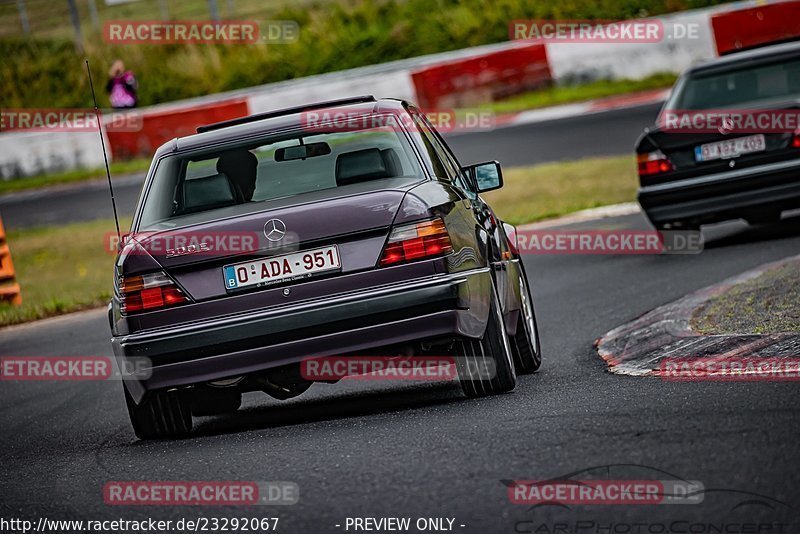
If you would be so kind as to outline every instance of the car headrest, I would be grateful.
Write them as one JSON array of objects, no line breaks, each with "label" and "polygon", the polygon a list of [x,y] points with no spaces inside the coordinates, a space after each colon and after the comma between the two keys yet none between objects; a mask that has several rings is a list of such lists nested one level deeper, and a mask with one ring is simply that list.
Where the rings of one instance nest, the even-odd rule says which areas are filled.
[{"label": "car headrest", "polygon": [[787,74],[787,79],[788,91],[796,94],[800,92],[800,72],[795,69],[791,69]]},{"label": "car headrest", "polygon": [[339,186],[355,183],[367,180],[389,177],[391,176],[386,162],[379,148],[371,148],[340,154],[336,160],[336,181]]},{"label": "car headrest", "polygon": [[384,161],[387,166],[387,170],[390,177],[403,176],[402,164],[395,150],[391,148],[387,148],[380,151]]},{"label": "car headrest", "polygon": [[181,213],[187,213],[232,205],[241,202],[241,194],[225,174],[220,173],[212,176],[187,180],[182,183],[181,201]]}]

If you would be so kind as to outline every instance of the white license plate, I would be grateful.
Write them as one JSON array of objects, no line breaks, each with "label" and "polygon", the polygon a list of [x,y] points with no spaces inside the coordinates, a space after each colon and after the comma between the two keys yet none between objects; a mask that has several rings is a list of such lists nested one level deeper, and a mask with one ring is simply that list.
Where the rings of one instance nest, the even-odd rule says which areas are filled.
[{"label": "white license plate", "polygon": [[749,136],[706,144],[695,147],[695,155],[696,161],[707,161],[719,159],[726,159],[738,157],[745,154],[764,151],[766,149],[765,142],[765,138],[763,134]]},{"label": "white license plate", "polygon": [[329,271],[339,270],[341,266],[338,250],[336,246],[327,247],[266,258],[261,260],[230,265],[223,267],[226,288],[230,290],[253,286],[263,286],[305,278],[317,274]]}]

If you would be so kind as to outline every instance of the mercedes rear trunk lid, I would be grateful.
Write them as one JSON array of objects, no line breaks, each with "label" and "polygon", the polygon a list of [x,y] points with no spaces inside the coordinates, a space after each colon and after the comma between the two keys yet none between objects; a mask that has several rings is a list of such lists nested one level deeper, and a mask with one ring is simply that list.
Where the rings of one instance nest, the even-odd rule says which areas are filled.
[{"label": "mercedes rear trunk lid", "polygon": [[137,233],[135,240],[196,302],[277,285],[371,269],[377,265],[389,230],[407,191],[420,182],[421,178],[392,178],[307,193],[293,197],[262,202],[264,209],[172,229],[166,228]]}]

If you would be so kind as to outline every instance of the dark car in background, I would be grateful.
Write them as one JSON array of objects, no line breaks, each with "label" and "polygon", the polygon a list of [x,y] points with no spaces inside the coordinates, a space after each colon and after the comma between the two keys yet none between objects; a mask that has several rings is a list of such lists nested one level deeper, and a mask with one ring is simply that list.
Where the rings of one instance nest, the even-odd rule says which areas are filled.
[{"label": "dark car in background", "polygon": [[[457,358],[460,384],[469,397],[512,391],[518,374],[535,372],[542,359],[529,283],[516,246],[513,227],[498,220],[479,194],[502,186],[502,173],[496,161],[462,168],[445,142],[419,110],[405,101],[364,97],[254,116],[200,128],[198,134],[169,141],[156,152],[132,224],[131,232],[116,260],[114,297],[109,309],[114,351],[120,364],[136,370],[122,383],[131,421],[138,438],[179,436],[192,430],[192,416],[236,411],[243,392],[262,391],[282,400],[301,394],[312,384],[299,371],[303,358],[350,355],[451,355]],[[468,365],[491,361],[492,376],[471,374]],[[232,248],[233,236],[253,246]]]},{"label": "dark car in background", "polygon": [[646,129],[636,144],[640,184],[638,200],[650,221],[657,229],[674,228],[698,229],[700,225],[742,217],[753,225],[780,220],[782,212],[800,207],[800,133],[795,120],[800,112],[800,43],[788,43],[731,54],[690,69],[679,78],[662,110],[655,128]]}]

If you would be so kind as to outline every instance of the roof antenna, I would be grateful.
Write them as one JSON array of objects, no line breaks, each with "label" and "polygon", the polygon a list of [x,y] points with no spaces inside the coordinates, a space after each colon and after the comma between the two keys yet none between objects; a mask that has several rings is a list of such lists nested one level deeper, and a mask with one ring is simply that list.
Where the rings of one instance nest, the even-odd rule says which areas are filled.
[{"label": "roof antenna", "polygon": [[118,238],[117,245],[118,250],[121,247],[122,243],[120,230],[113,188],[107,154],[102,129],[102,124],[100,111],[98,107],[95,93],[88,59],[85,59],[86,68],[91,90],[94,106],[94,110],[96,115],[100,137],[109,189],[116,228],[117,236]]}]

